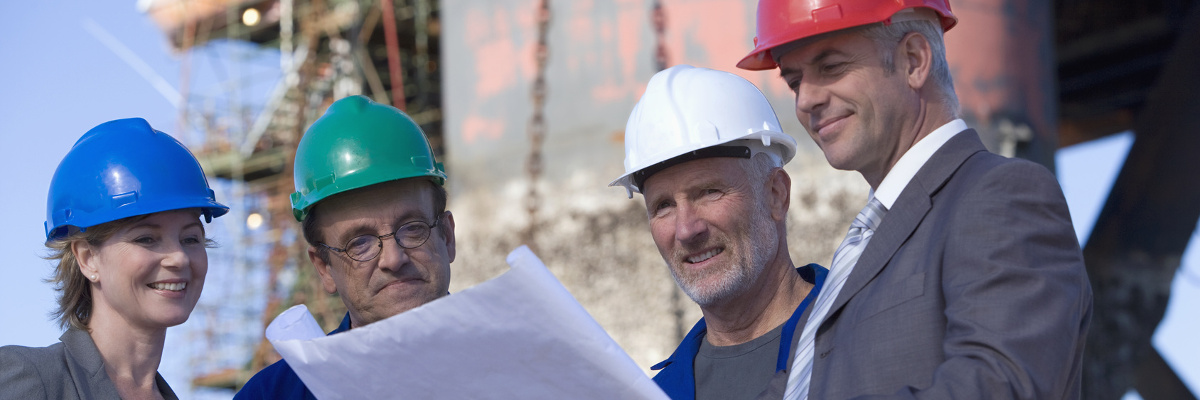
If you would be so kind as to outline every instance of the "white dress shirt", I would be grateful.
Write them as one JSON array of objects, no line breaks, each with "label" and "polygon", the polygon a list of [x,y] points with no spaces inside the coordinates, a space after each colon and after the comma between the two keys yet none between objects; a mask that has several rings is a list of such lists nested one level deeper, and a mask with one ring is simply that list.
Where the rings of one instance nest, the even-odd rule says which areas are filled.
[{"label": "white dress shirt", "polygon": [[938,150],[951,138],[968,128],[967,124],[961,119],[956,119],[936,129],[924,138],[915,143],[897,162],[887,174],[877,188],[872,191],[871,195],[878,199],[883,206],[890,210],[904,189],[915,175],[932,156]]}]

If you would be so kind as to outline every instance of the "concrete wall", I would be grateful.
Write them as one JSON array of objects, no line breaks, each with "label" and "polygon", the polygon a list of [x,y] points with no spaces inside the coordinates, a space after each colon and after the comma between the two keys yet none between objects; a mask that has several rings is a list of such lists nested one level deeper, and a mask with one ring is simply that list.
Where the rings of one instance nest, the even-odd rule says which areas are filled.
[{"label": "concrete wall", "polygon": [[[538,254],[566,287],[644,369],[666,358],[700,316],[699,309],[677,288],[650,237],[641,195],[627,200],[625,190],[606,186],[623,172],[623,132],[627,117],[655,70],[655,41],[650,0],[612,0],[608,1],[552,1],[547,71],[546,140],[543,146],[545,173],[538,183],[539,203],[535,241]],[[536,72],[537,0],[444,0],[441,11],[446,164],[449,172],[450,206],[456,217],[459,250],[451,290],[458,291],[504,272],[503,256],[518,245],[529,220],[525,204],[529,181],[524,165],[531,149],[526,130],[533,111],[530,92]],[[854,215],[866,201],[867,187],[858,174],[832,170],[801,128],[792,111],[792,95],[775,71],[749,73],[733,66],[752,46],[755,0],[675,1],[662,1],[666,16],[665,41],[669,65],[683,63],[735,72],[759,86],[771,100],[784,127],[800,144],[799,155],[785,168],[794,178],[789,228],[789,246],[794,263],[828,263]]]}]

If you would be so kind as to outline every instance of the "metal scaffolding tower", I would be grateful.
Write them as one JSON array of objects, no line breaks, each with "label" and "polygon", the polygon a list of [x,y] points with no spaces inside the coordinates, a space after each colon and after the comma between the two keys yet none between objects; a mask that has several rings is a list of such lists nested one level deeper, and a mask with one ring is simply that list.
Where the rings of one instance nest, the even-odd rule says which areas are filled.
[{"label": "metal scaffolding tower", "polygon": [[[293,192],[292,167],[296,146],[305,129],[336,99],[359,93],[406,110],[429,136],[436,154],[442,153],[438,2],[433,0],[153,0],[139,5],[163,30],[173,47],[184,55],[182,83],[185,101],[180,111],[185,131],[198,132],[201,145],[192,147],[209,176],[229,181],[234,189],[231,204],[246,220],[265,223],[265,233],[249,237],[245,229],[239,230],[232,245],[234,270],[243,275],[266,274],[265,285],[232,292],[235,298],[223,299],[223,303],[263,311],[257,320],[265,327],[280,311],[297,304],[306,304],[321,325],[330,330],[340,322],[346,310],[339,299],[323,291],[308,259],[299,226],[292,217],[289,195]],[[223,86],[225,94],[214,98],[187,95],[192,57],[212,46],[232,43],[280,52],[280,78],[263,104],[249,104],[239,88],[255,77],[232,76]],[[266,339],[259,339],[251,355],[246,353],[240,367],[201,371],[192,379],[195,386],[237,389],[256,371],[280,359]],[[230,71],[243,67],[237,56],[226,56],[217,61]],[[254,296],[239,296],[235,293],[265,294],[266,305],[245,304]]]}]

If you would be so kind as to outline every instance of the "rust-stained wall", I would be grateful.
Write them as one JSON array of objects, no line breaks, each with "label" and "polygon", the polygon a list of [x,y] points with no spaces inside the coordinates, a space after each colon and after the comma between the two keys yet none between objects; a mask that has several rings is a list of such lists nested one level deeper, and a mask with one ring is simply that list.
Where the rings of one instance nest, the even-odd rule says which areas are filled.
[{"label": "rust-stained wall", "polygon": [[1051,2],[1031,0],[956,0],[951,2],[952,10],[959,19],[959,24],[946,35],[947,55],[951,68],[964,119],[979,131],[989,150],[1008,156],[1030,159],[1054,171],[1054,155],[1058,147],[1058,99],[1056,87],[1053,19]]},{"label": "rust-stained wall", "polygon": [[[651,23],[651,0],[584,1],[552,2],[549,45],[547,118],[550,131],[546,147],[549,164],[565,160],[570,164],[582,157],[609,175],[620,171],[622,130],[629,112],[654,72],[655,37]],[[522,164],[512,160],[527,155],[526,124],[531,115],[530,89],[536,72],[533,54],[536,38],[536,0],[446,0],[443,5],[443,56],[447,149],[450,167],[466,168],[480,166],[504,178],[521,172]],[[749,48],[754,34],[754,0],[712,0],[708,1],[663,1],[667,22],[665,41],[670,64],[685,63],[730,71],[739,74],[759,86],[773,100],[787,130],[799,135],[800,127],[792,115],[791,94],[774,71],[754,72],[738,70],[733,66]],[[458,182],[469,185],[498,183],[493,179],[484,179],[474,167]],[[570,149],[589,148],[588,154],[568,154],[553,151],[560,148]]]},{"label": "rust-stained wall", "polygon": [[[547,71],[546,140],[543,148],[545,172],[538,185],[541,200],[535,237],[539,256],[580,302],[644,369],[665,358],[700,316],[699,309],[677,289],[651,239],[640,194],[628,200],[623,189],[606,187],[623,170],[623,130],[629,113],[654,72],[656,45],[651,0],[584,1],[552,1]],[[524,166],[531,147],[526,131],[533,109],[530,92],[536,74],[537,0],[447,0],[442,3],[445,138],[451,209],[456,216],[459,251],[453,269],[452,291],[460,290],[504,272],[503,256],[517,245],[529,219],[524,204],[529,182]],[[849,223],[864,202],[868,191],[859,174],[834,171],[802,130],[792,111],[792,95],[774,71],[752,72],[738,70],[733,66],[751,48],[756,3],[752,0],[713,0],[705,1],[662,1],[667,23],[664,38],[669,64],[686,63],[738,73],[760,87],[773,103],[785,130],[800,142],[800,153],[787,168],[794,179],[788,243],[796,264],[816,262],[826,265]]]}]

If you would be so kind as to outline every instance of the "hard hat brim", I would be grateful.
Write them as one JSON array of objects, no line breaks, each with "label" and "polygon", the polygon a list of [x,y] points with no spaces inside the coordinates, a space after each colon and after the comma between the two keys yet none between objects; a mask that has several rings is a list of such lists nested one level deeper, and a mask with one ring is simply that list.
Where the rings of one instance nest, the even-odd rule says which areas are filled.
[{"label": "hard hat brim", "polygon": [[[675,155],[648,162],[648,166],[627,172],[608,184],[609,187],[620,186],[627,188],[629,198],[632,198],[632,193],[641,193],[642,185],[637,183],[636,175],[645,171],[649,171],[639,180],[643,182],[655,173],[675,165],[694,160],[715,157],[731,157],[748,158],[760,152],[768,152],[767,148],[777,149],[782,165],[786,165],[795,156],[797,149],[797,144],[793,138],[781,132],[767,131],[760,131],[725,141],[719,142],[707,147],[687,152],[683,154]],[[720,147],[728,147],[738,141],[749,142],[768,142],[769,144],[752,149],[748,157],[740,157],[724,151],[706,151],[704,150]],[[775,140],[780,138],[786,138],[783,140]]]}]

